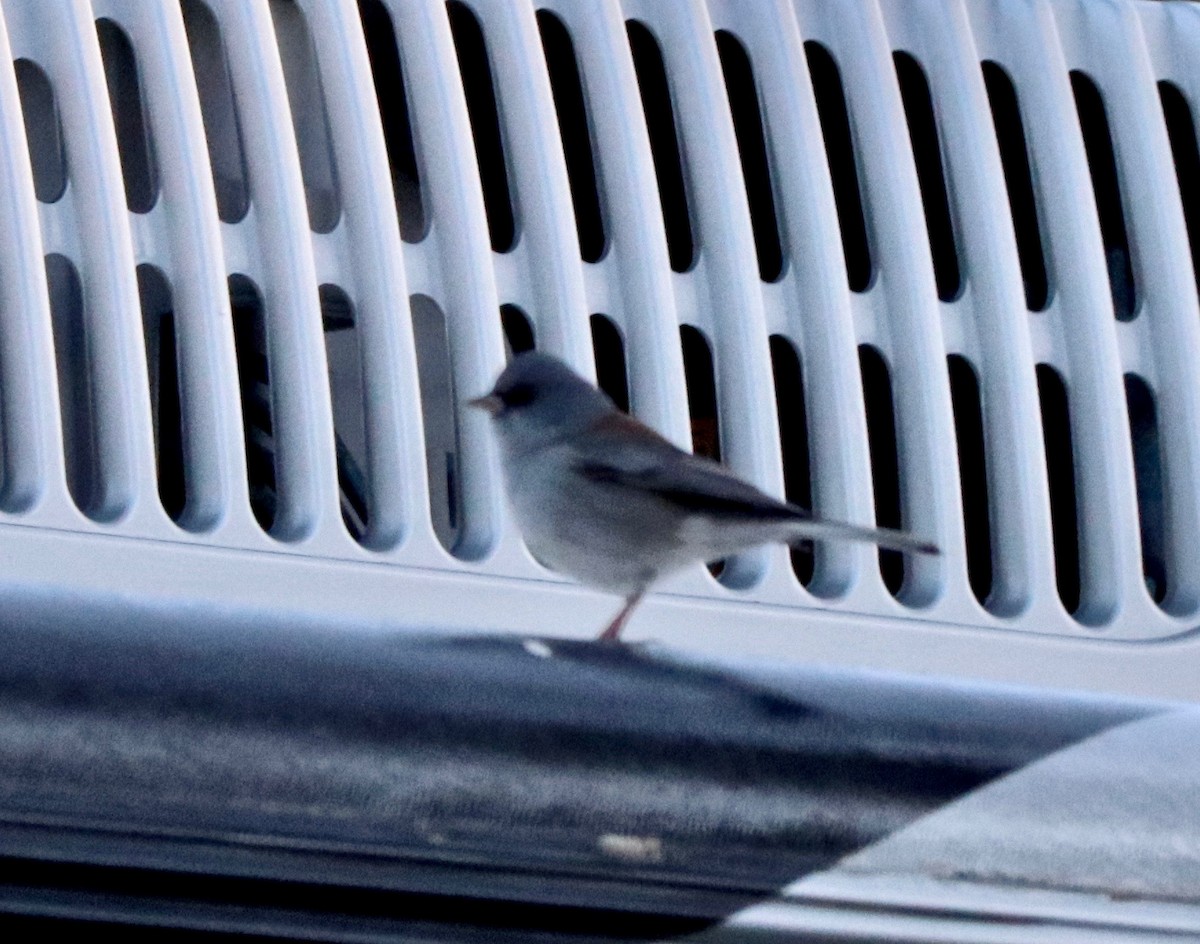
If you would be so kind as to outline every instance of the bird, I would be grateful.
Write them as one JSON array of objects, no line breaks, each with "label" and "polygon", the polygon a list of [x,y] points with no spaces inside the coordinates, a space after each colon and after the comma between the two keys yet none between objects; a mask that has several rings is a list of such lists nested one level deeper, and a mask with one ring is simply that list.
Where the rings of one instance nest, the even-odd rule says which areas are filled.
[{"label": "bird", "polygon": [[714,460],[682,450],[637,419],[619,409],[611,399],[560,360],[544,352],[530,351],[513,356],[488,393],[466,402],[488,413],[497,442],[508,498],[529,551],[539,562],[588,586],[622,595],[625,603],[597,640],[619,643],[622,630],[647,590],[663,577],[693,564],[714,561],[765,543],[798,544],[818,539],[868,542],[899,551],[938,555],[937,545],[900,531],[822,519],[799,507],[771,497]]}]

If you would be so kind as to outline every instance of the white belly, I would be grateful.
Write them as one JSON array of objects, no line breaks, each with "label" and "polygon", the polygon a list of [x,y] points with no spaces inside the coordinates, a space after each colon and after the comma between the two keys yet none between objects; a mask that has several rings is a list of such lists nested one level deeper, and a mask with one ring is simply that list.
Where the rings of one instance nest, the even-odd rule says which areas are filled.
[{"label": "white belly", "polygon": [[542,456],[543,461],[524,465],[527,474],[509,481],[509,498],[519,527],[532,554],[546,566],[596,588],[626,594],[645,587],[664,574],[690,563],[676,540],[679,521],[664,515],[659,503],[638,507],[614,499],[611,489],[584,480],[567,463],[554,456]]}]

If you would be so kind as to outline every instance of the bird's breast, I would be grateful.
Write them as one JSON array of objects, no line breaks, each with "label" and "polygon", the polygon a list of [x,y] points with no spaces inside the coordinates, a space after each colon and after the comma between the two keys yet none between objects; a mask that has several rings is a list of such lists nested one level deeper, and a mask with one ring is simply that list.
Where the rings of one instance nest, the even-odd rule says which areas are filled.
[{"label": "bird's breast", "polygon": [[578,458],[571,453],[549,451],[536,460],[509,464],[509,494],[516,521],[532,554],[547,567],[598,588],[627,593],[651,582],[662,573],[677,566],[679,516],[651,497],[585,478],[578,470]]}]

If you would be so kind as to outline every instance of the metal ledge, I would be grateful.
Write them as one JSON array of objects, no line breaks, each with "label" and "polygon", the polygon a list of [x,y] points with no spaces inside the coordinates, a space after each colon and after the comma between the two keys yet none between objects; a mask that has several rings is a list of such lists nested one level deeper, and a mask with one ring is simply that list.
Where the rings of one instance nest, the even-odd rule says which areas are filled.
[{"label": "metal ledge", "polygon": [[1001,778],[1138,719],[1170,718],[1167,706],[836,671],[727,667],[684,660],[668,651],[538,639],[386,634],[312,628],[206,627],[196,613],[180,624],[13,625],[0,641],[0,913],[26,921],[51,918],[220,933],[234,931],[340,940],[648,940],[699,931],[887,839]]}]

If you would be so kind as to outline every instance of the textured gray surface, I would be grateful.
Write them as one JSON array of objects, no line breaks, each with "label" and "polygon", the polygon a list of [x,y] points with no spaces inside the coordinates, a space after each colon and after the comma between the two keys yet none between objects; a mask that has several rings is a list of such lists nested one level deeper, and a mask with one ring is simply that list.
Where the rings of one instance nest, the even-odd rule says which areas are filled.
[{"label": "textured gray surface", "polygon": [[[885,837],[995,778],[1115,725],[1164,710],[1156,706],[831,671],[720,667],[681,660],[664,651],[512,637],[396,635],[310,628],[212,628],[194,617],[181,624],[10,625],[0,642],[0,909],[43,899],[49,890],[104,913],[184,915],[163,902],[188,895],[200,876],[205,913],[262,905],[326,914],[393,913],[372,895],[403,895],[408,910],[435,909],[441,921],[530,929],[573,926],[612,936],[677,933],[720,918]],[[488,917],[496,902],[525,911]],[[115,880],[106,869],[143,870]],[[166,889],[147,902],[142,887]]]},{"label": "textured gray surface", "polygon": [[1120,897],[1174,899],[1200,904],[1200,711],[1185,709],[1135,721],[1101,733],[1000,778],[929,815],[840,863],[839,872],[928,876],[989,884],[1095,892]]}]

